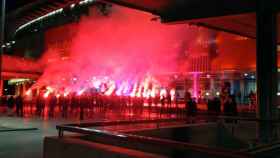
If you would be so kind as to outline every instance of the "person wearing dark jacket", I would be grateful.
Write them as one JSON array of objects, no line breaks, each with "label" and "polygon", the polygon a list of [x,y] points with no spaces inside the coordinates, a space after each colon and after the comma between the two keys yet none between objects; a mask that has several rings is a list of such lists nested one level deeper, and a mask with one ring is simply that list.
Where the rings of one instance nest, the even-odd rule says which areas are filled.
[{"label": "person wearing dark jacket", "polygon": [[19,94],[15,99],[16,110],[17,116],[22,117],[23,117],[23,99]]},{"label": "person wearing dark jacket", "polygon": [[8,114],[9,116],[13,114],[12,113],[14,106],[14,97],[12,96],[10,96],[7,101],[8,110]]},{"label": "person wearing dark jacket", "polygon": [[[231,95],[225,100],[224,107],[224,113],[225,115],[230,117],[234,117],[238,115],[237,106],[237,102],[236,104],[235,97],[232,95]],[[232,121],[228,121],[231,119],[227,119],[229,120],[226,120],[226,122],[230,122]]]},{"label": "person wearing dark jacket", "polygon": [[55,107],[57,103],[57,97],[53,94],[50,95],[49,108],[49,117],[54,117],[54,113]]},{"label": "person wearing dark jacket", "polygon": [[213,103],[216,115],[220,115],[221,111],[221,102],[219,98],[217,97],[216,96],[213,100]]},{"label": "person wearing dark jacket", "polygon": [[187,113],[191,120],[191,124],[192,123],[196,120],[194,120],[197,113],[197,104],[194,98],[192,99],[191,99],[187,102],[188,106]]}]

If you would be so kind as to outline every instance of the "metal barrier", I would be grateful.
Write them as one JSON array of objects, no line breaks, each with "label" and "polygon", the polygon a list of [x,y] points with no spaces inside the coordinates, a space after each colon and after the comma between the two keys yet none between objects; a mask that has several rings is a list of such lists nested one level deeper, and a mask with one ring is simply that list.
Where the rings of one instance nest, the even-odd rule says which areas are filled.
[{"label": "metal barrier", "polygon": [[74,127],[82,129],[87,129],[87,127],[101,127],[112,126],[121,125],[125,125],[134,124],[132,125],[138,124],[142,124],[155,123],[158,128],[160,127],[160,123],[181,122],[180,121],[184,122],[186,120],[184,119],[145,119],[143,120],[126,120],[108,121],[101,121],[89,123],[85,123],[71,124],[60,125],[56,126],[57,131],[58,129],[58,134],[60,137],[63,136],[63,132],[66,131],[68,131],[69,128]]},{"label": "metal barrier", "polygon": [[57,126],[58,134],[61,139],[64,135],[64,131],[77,133],[82,134],[89,135],[97,137],[105,137],[109,139],[129,142],[134,143],[140,143],[152,145],[155,145],[178,150],[191,150],[191,151],[205,154],[217,157],[230,158],[248,158],[253,156],[244,152],[228,150],[224,149],[215,148],[211,148],[207,146],[181,142],[170,140],[151,137],[141,136],[124,133],[115,132],[89,128],[85,127],[94,127],[120,125],[136,124],[147,123],[155,123],[157,124],[165,122],[184,121],[181,119],[164,119],[162,120],[146,120],[124,121],[114,121],[98,122],[90,123],[72,124]]}]

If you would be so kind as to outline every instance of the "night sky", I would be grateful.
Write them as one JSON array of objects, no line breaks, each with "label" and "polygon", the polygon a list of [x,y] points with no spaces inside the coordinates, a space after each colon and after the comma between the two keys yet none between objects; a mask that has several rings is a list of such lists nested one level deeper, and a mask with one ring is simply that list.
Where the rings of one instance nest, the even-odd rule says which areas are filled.
[{"label": "night sky", "polygon": [[[28,3],[36,1],[37,0],[6,0],[6,10],[8,13],[20,7],[21,6],[28,4]],[[0,5],[2,8],[2,2]]]}]

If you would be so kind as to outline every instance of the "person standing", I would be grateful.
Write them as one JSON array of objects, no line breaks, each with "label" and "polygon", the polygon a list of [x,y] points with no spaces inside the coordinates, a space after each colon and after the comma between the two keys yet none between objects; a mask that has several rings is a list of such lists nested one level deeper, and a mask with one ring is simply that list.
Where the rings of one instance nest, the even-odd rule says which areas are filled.
[{"label": "person standing", "polygon": [[187,116],[189,105],[189,101],[191,100],[191,96],[190,92],[186,91],[184,97],[185,108],[185,112],[186,116]]},{"label": "person standing", "polygon": [[191,97],[187,103],[188,105],[187,114],[189,118],[190,116],[190,123],[194,123],[195,121],[196,116],[197,112],[197,104],[194,97],[193,100]]},{"label": "person standing", "polygon": [[68,106],[67,102],[68,104],[68,102],[67,98],[64,96],[62,96],[61,99],[62,115],[63,118],[67,118]]},{"label": "person standing", "polygon": [[57,99],[55,95],[53,94],[50,95],[49,108],[49,117],[54,117],[54,115],[55,107],[57,103]]},{"label": "person standing", "polygon": [[18,117],[23,117],[23,99],[21,95],[19,95],[15,98],[16,112]]},{"label": "person standing", "polygon": [[[232,95],[230,95],[225,101],[224,108],[224,112],[225,116],[232,117],[234,117],[238,115],[237,104],[235,100],[235,97]],[[227,119],[226,122],[230,123],[235,122],[237,121],[232,121],[232,119]]]},{"label": "person standing", "polygon": [[172,98],[170,90],[169,90],[166,97],[167,103],[167,109],[168,113],[170,113],[171,115],[172,105]]},{"label": "person standing", "polygon": [[256,100],[256,94],[252,91],[250,91],[249,98],[249,111],[254,111],[255,110]]},{"label": "person standing", "polygon": [[8,116],[12,116],[13,115],[14,101],[14,97],[13,96],[9,96],[7,101],[8,111]]},{"label": "person standing", "polygon": [[164,95],[163,94],[160,98],[161,107],[160,108],[160,119],[162,115],[164,113],[165,105],[165,99],[166,99]]},{"label": "person standing", "polygon": [[215,107],[215,111],[216,115],[220,115],[221,111],[221,102],[219,98],[217,97],[215,97],[213,101],[214,107]]}]

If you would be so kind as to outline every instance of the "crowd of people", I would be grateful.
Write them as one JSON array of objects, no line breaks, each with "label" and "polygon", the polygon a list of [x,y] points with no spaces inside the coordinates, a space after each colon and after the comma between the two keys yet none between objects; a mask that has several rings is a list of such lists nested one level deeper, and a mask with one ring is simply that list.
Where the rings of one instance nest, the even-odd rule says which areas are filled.
[{"label": "crowd of people", "polygon": [[184,110],[178,106],[184,102],[180,101],[177,99],[172,99],[172,96],[170,94],[166,94],[166,96],[162,96],[158,95],[154,97],[147,97],[149,98],[142,97],[120,96],[113,94],[109,96],[99,93],[85,92],[82,94],[74,93],[70,93],[66,95],[59,95],[51,93],[47,96],[42,91],[38,96],[33,96],[31,100],[26,99],[26,96],[10,96],[6,98],[2,98],[2,104],[6,105],[7,109],[7,113],[10,115],[16,112],[17,116],[24,116],[24,109],[35,109],[33,113],[38,116],[42,116],[46,114],[50,117],[54,117],[55,113],[58,112],[61,116],[66,118],[70,114],[79,113],[80,119],[84,119],[85,111],[94,111],[103,112],[110,111],[121,112],[125,112],[129,111],[135,114],[142,114],[144,110],[150,113],[164,114],[169,113],[169,114],[173,113],[180,114]]},{"label": "crowd of people", "polygon": [[[168,93],[164,96],[157,95],[157,96],[147,98],[141,97],[120,96],[114,95],[107,96],[100,93],[94,93],[86,92],[82,94],[72,93],[65,95],[58,95],[51,93],[47,96],[42,93],[30,100],[26,100],[24,96],[10,96],[5,99],[2,98],[2,104],[6,105],[8,115],[16,115],[20,117],[24,116],[25,111],[24,108],[29,108],[34,115],[41,116],[48,115],[48,117],[54,117],[56,112],[58,112],[60,116],[66,118],[73,113],[78,114],[80,119],[83,120],[86,112],[91,111],[100,112],[113,111],[117,113],[128,112],[140,115],[142,114],[144,110],[150,113],[155,113],[160,116],[164,114],[175,114],[178,116],[186,116],[193,120],[194,120],[198,112],[197,99],[192,97],[191,93],[186,92],[183,101],[176,97],[172,99],[172,96]],[[219,115],[221,114],[229,116],[236,116],[238,111],[236,101],[234,95],[224,95],[226,96],[216,97],[207,100],[207,110],[209,115]]]},{"label": "crowd of people", "polygon": [[21,116],[23,116],[23,112],[24,102],[23,97],[20,95],[16,95],[18,96],[9,96],[5,98],[2,97],[1,99],[1,103],[7,106],[7,113],[9,116],[13,115],[14,112],[12,111],[15,109],[17,116],[23,117]]}]

